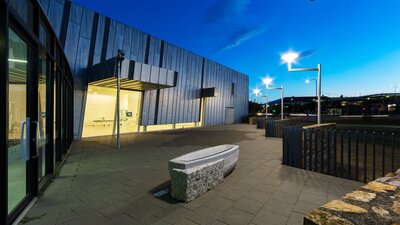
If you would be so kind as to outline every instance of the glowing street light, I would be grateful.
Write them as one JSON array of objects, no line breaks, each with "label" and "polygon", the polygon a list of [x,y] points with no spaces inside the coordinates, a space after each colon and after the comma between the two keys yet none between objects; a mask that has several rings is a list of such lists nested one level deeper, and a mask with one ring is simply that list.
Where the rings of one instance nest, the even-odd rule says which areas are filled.
[{"label": "glowing street light", "polygon": [[318,87],[317,83],[317,79],[306,79],[305,82],[306,84],[310,84],[311,81],[315,81],[316,88],[316,92],[315,96],[319,95],[318,94],[317,85]]},{"label": "glowing street light", "polygon": [[265,86],[266,84],[266,88],[268,88],[269,85],[272,84],[273,80],[272,78],[267,77],[262,80],[262,81]]},{"label": "glowing street light", "polygon": [[261,96],[261,91],[257,88],[255,89],[253,89],[253,94],[258,97],[258,96],[263,97],[267,98],[266,99],[266,107],[265,105],[266,109],[266,114],[265,116],[267,119],[268,115],[268,95],[266,94],[265,96]]},{"label": "glowing street light", "polygon": [[282,84],[281,87],[267,87],[267,90],[281,90],[281,120],[285,119],[284,118],[284,101],[283,103],[284,95],[284,87]]},{"label": "glowing street light", "polygon": [[317,90],[318,108],[317,123],[320,124],[321,120],[321,64],[318,64],[317,68],[292,68],[292,63],[296,61],[296,59],[298,59],[300,55],[297,53],[293,52],[289,52],[281,56],[281,59],[287,63],[288,65],[288,71],[291,72],[297,72],[314,71],[318,71],[317,84]]}]

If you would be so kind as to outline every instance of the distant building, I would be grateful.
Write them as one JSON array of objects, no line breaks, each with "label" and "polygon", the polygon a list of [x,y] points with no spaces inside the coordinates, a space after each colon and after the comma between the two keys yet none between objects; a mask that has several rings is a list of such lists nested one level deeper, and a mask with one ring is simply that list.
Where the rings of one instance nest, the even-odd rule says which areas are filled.
[{"label": "distant building", "polygon": [[[368,115],[391,114],[400,114],[400,109],[398,106],[398,96],[393,93],[386,93],[382,94],[377,94],[354,97],[333,97],[321,96],[322,114],[333,115]],[[317,105],[316,97],[293,97],[284,97],[285,114],[297,113],[306,114],[315,114]],[[269,112],[279,114],[281,101],[280,99],[269,102]]]}]

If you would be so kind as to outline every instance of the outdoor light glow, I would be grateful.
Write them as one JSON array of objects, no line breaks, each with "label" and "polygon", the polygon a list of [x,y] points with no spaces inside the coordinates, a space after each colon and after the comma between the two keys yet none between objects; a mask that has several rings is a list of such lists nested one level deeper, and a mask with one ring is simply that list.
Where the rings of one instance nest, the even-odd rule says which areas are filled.
[{"label": "outdoor light glow", "polygon": [[268,77],[264,78],[262,81],[267,87],[271,84],[272,84],[273,79]]},{"label": "outdoor light glow", "polygon": [[28,63],[27,60],[12,59],[8,59],[9,62],[25,63]]},{"label": "outdoor light glow", "polygon": [[299,56],[299,54],[294,52],[289,52],[281,56],[281,59],[287,63],[290,64],[294,62],[295,62],[295,61]]},{"label": "outdoor light glow", "polygon": [[309,84],[311,82],[309,81],[311,80],[307,79],[306,78],[305,83]]},{"label": "outdoor light glow", "polygon": [[253,92],[257,97],[260,93],[260,90],[256,88],[256,89],[253,90]]}]

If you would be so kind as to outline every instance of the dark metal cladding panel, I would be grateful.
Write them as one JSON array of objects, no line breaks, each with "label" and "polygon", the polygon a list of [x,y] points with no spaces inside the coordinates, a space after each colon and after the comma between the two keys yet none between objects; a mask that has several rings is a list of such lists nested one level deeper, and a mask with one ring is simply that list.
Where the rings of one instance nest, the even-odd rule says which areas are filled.
[{"label": "dark metal cladding panel", "polygon": [[157,90],[153,90],[149,91],[146,92],[148,92],[150,96],[149,97],[149,104],[148,119],[147,124],[150,125],[154,125],[155,119],[155,106],[156,96]]},{"label": "dark metal cladding panel", "polygon": [[148,125],[149,113],[149,105],[150,95],[150,91],[146,91],[142,94],[144,94],[143,101],[142,115],[142,119],[141,124],[144,125]]},{"label": "dark metal cladding panel", "polygon": [[74,70],[75,66],[76,59],[78,46],[79,42],[79,39],[80,25],[76,23],[70,22],[69,21],[67,33],[65,46],[65,50],[64,51],[68,59],[71,69]]},{"label": "dark metal cladding panel", "polygon": [[114,57],[117,53],[118,49],[122,49],[123,48],[123,44],[125,31],[125,25],[122,24],[118,22],[116,22],[116,30],[114,42],[114,47],[111,53],[112,57]]},{"label": "dark metal cladding panel", "polygon": [[69,18],[69,22],[72,22],[77,24],[81,24],[83,14],[83,8],[80,6],[73,4],[72,4]]},{"label": "dark metal cladding panel", "polygon": [[144,64],[137,62],[135,62],[134,72],[133,77],[134,80],[140,80],[141,73],[142,69],[142,65]]},{"label": "dark metal cladding panel", "polygon": [[80,36],[84,38],[90,39],[92,38],[92,34],[93,28],[92,30],[94,16],[94,12],[85,8],[83,8],[82,20],[81,25],[81,31]]},{"label": "dark metal cladding panel", "polygon": [[129,60],[124,60],[122,63],[121,67],[121,71],[120,76],[121,78],[125,78],[128,79],[129,70],[130,62]]},{"label": "dark metal cladding panel", "polygon": [[104,36],[105,26],[106,17],[101,15],[100,14],[99,18],[97,31],[95,43],[95,47],[93,60],[93,64],[95,64],[100,63],[102,50],[103,40]]},{"label": "dark metal cladding panel", "polygon": [[159,67],[153,66],[151,67],[150,78],[150,82],[153,83],[158,83],[159,81],[159,75],[160,71]]},{"label": "dark metal cladding panel", "polygon": [[142,68],[141,73],[140,81],[147,82],[151,81],[150,80],[150,78],[151,66],[147,64],[142,64]]},{"label": "dark metal cladding panel", "polygon": [[47,17],[48,15],[49,20],[52,25],[55,32],[58,37],[59,37],[61,28],[62,18],[64,6],[64,0],[59,0],[61,1],[55,0],[51,0],[50,2]]},{"label": "dark metal cladding panel", "polygon": [[167,70],[163,68],[160,68],[159,75],[159,83],[161,84],[165,84],[166,86],[167,82]]},{"label": "dark metal cladding panel", "polygon": [[[174,80],[175,76],[174,71],[170,71],[170,69],[167,73],[167,85],[172,86],[174,84]],[[182,79],[180,75],[178,78],[178,80]]]},{"label": "dark metal cladding panel", "polygon": [[106,60],[112,58],[116,55],[116,52],[114,50],[115,39],[117,27],[117,22],[115,20],[111,20],[110,22],[110,26],[108,39],[107,50],[106,56]]},{"label": "dark metal cladding panel", "polygon": [[124,36],[122,50],[124,50],[126,59],[130,59],[131,57],[131,51],[132,33],[132,28],[128,26],[125,26],[125,32],[124,30],[125,35]]},{"label": "dark metal cladding panel", "polygon": [[45,13],[47,14],[48,12],[50,1],[51,0],[41,0],[39,1],[42,8]]}]

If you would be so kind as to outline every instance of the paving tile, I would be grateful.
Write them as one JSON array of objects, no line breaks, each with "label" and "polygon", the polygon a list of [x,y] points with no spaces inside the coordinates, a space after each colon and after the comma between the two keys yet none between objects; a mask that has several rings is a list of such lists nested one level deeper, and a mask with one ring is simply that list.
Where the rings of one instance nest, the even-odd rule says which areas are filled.
[{"label": "paving tile", "polygon": [[321,205],[314,204],[307,202],[299,200],[300,201],[297,201],[294,207],[293,211],[299,213],[306,214],[317,208],[321,206]]},{"label": "paving tile", "polygon": [[299,195],[298,194],[294,194],[278,190],[274,193],[272,194],[270,199],[290,204],[295,204],[299,197]]},{"label": "paving tile", "polygon": [[254,218],[252,221],[253,224],[262,225],[285,225],[288,219],[288,217],[286,216],[279,215],[275,213],[269,211],[263,210],[261,210]]},{"label": "paving tile", "polygon": [[264,204],[258,201],[248,198],[244,196],[245,197],[243,197],[233,205],[233,207],[252,214],[256,214]]},{"label": "paving tile", "polygon": [[274,200],[270,200],[263,206],[262,210],[264,210],[272,212],[276,214],[277,214],[288,217],[291,213],[294,207],[294,205],[288,204],[280,201]]},{"label": "paving tile", "polygon": [[217,196],[212,200],[205,204],[204,206],[214,210],[220,211],[224,211],[234,205],[234,201],[220,197]]},{"label": "paving tile", "polygon": [[185,218],[183,218],[176,223],[174,224],[177,225],[197,225],[199,224]]},{"label": "paving tile", "polygon": [[260,183],[253,187],[253,188],[259,191],[260,191],[272,194],[273,193],[278,189],[278,186],[274,185],[267,184],[263,183]]},{"label": "paving tile", "polygon": [[119,224],[123,225],[124,224],[129,225],[127,224],[131,225],[142,224],[139,221],[124,213],[123,213],[110,220],[110,223],[115,224]]},{"label": "paving tile", "polygon": [[226,189],[226,190],[219,192],[217,195],[220,197],[235,201],[239,200],[244,194],[242,191],[238,191],[231,189]]},{"label": "paving tile", "polygon": [[271,194],[264,192],[253,189],[252,189],[248,191],[244,196],[250,199],[263,203],[267,202],[270,198]]},{"label": "paving tile", "polygon": [[303,225],[304,221],[304,216],[306,215],[299,213],[293,212],[289,218],[287,222],[288,225]]},{"label": "paving tile", "polygon": [[305,193],[304,192],[300,194],[299,199],[301,201],[302,201],[314,204],[321,205],[325,204],[327,200],[327,196],[323,196],[315,194]]},{"label": "paving tile", "polygon": [[230,225],[246,225],[253,219],[254,215],[247,213],[237,209],[231,208],[229,208],[218,220]]}]

